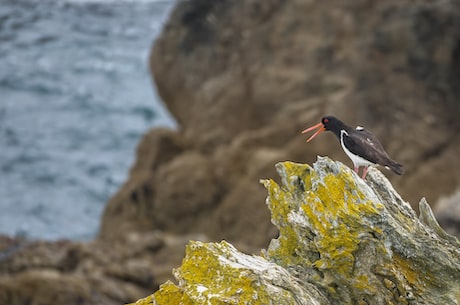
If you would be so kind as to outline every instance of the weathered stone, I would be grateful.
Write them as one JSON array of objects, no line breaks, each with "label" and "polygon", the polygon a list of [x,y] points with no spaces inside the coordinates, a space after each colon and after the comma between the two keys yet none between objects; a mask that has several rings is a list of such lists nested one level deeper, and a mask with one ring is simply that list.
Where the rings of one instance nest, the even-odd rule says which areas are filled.
[{"label": "weathered stone", "polygon": [[281,233],[260,256],[242,254],[227,242],[215,243],[189,242],[182,266],[174,271],[178,284],[167,281],[154,294],[135,303],[160,305],[173,304],[432,304],[460,304],[460,244],[456,238],[447,234],[438,226],[426,201],[422,201],[421,222],[409,204],[402,199],[389,182],[377,169],[371,169],[367,181],[363,180],[343,164],[322,157],[312,166],[287,162],[280,163],[276,166],[282,181],[280,186],[272,180],[262,180],[268,191],[267,203],[272,215],[272,221]]}]

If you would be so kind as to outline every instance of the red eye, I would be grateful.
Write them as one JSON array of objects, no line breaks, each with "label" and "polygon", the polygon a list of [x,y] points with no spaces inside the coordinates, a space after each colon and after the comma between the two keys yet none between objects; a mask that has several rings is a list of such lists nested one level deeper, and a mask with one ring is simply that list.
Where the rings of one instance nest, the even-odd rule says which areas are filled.
[{"label": "red eye", "polygon": [[326,117],[323,121],[323,123],[328,123],[329,121]]}]

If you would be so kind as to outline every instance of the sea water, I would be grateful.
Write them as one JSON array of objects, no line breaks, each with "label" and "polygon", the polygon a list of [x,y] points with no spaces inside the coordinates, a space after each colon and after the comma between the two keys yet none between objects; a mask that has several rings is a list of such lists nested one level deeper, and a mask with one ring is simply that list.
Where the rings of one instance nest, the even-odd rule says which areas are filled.
[{"label": "sea water", "polygon": [[0,233],[34,239],[65,239],[89,240],[97,233],[102,212],[107,201],[127,178],[128,171],[134,160],[136,146],[144,133],[155,126],[174,127],[174,122],[157,97],[148,70],[148,53],[155,38],[159,33],[176,1],[133,0],[129,1],[53,0],[0,0]]}]

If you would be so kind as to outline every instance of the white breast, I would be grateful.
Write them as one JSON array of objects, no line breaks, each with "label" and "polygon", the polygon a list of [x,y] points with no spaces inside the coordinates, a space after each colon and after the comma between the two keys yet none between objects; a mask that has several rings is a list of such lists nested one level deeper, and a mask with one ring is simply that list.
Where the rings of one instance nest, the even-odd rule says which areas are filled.
[{"label": "white breast", "polygon": [[343,149],[347,155],[352,161],[354,165],[354,167],[368,166],[375,165],[375,164],[359,156],[355,155],[352,153],[346,148],[344,144],[344,140],[343,140],[345,136],[348,136],[348,134],[345,130],[341,130],[340,137],[340,142]]}]

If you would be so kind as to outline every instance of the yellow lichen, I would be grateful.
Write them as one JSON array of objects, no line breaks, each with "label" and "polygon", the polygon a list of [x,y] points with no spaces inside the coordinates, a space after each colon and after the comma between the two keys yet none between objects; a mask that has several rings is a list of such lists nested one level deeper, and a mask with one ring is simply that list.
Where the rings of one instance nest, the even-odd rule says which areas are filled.
[{"label": "yellow lichen", "polygon": [[436,281],[433,274],[431,274],[429,270],[424,270],[416,266],[414,261],[408,259],[401,256],[401,255],[396,254],[393,256],[394,268],[394,273],[398,274],[403,284],[408,285],[416,291],[424,291],[427,285],[431,285]]},{"label": "yellow lichen", "polygon": [[269,207],[272,213],[272,220],[279,228],[282,233],[278,239],[279,245],[276,250],[276,254],[269,250],[269,254],[272,258],[276,256],[282,258],[285,264],[289,264],[303,265],[303,258],[295,254],[299,251],[299,244],[295,241],[298,241],[299,237],[293,227],[289,225],[289,223],[284,221],[291,209],[286,204],[282,205],[278,205],[279,202],[288,202],[287,198],[288,193],[284,191],[272,180],[265,180],[263,182],[269,193]]},{"label": "yellow lichen", "polygon": [[150,305],[154,304],[153,301],[153,295],[149,295],[149,296],[138,300],[134,303],[126,304],[129,305]]},{"label": "yellow lichen", "polygon": [[193,243],[187,247],[187,258],[178,271],[181,279],[185,281],[190,288],[199,296],[202,295],[203,301],[211,296],[211,304],[213,304],[212,299],[212,295],[224,295],[228,299],[229,303],[235,303],[231,300],[241,300],[257,298],[257,295],[251,287],[253,280],[238,270],[222,264],[217,256],[211,255],[206,247]]},{"label": "yellow lichen", "polygon": [[[153,294],[153,301],[152,299],[154,305],[168,304],[172,304],[191,305],[195,304],[188,296],[184,291],[184,290],[180,288],[168,280],[166,283],[160,286],[160,289]],[[138,304],[135,305],[148,305],[152,303]]]},{"label": "yellow lichen", "polygon": [[[190,242],[186,250],[186,256],[180,268],[175,271],[176,278],[183,284],[179,287],[169,282],[161,287],[154,295],[154,304],[209,304],[213,305],[224,304],[270,304],[278,298],[286,304],[294,303],[291,294],[287,291],[279,291],[278,296],[267,290],[267,284],[262,282],[261,278],[255,271],[236,260],[234,255],[236,250],[229,244],[224,241],[220,243],[212,243]],[[241,260],[249,260],[248,264],[271,264],[261,258],[252,258],[241,253]]]},{"label": "yellow lichen", "polygon": [[[272,213],[272,218],[275,224],[280,224],[279,246],[268,253],[271,258],[285,266],[294,264],[301,265],[310,264],[320,270],[332,272],[336,277],[341,277],[344,281],[352,278],[355,259],[354,252],[358,249],[360,242],[360,234],[367,232],[377,235],[381,233],[381,229],[372,225],[367,219],[378,218],[383,205],[379,203],[368,202],[365,195],[359,191],[350,173],[341,170],[338,174],[328,173],[320,179],[316,172],[310,167],[289,162],[284,162],[279,170],[283,171],[285,178],[282,188],[272,181],[264,181],[269,193],[268,203]],[[303,251],[298,249],[307,248],[305,237],[297,230],[298,226],[290,225],[289,214],[294,212],[305,217],[306,224],[314,237],[312,241],[319,258],[313,262],[307,261],[305,256],[292,255]],[[354,285],[363,289],[373,290],[366,277],[361,276],[353,278]]]}]

